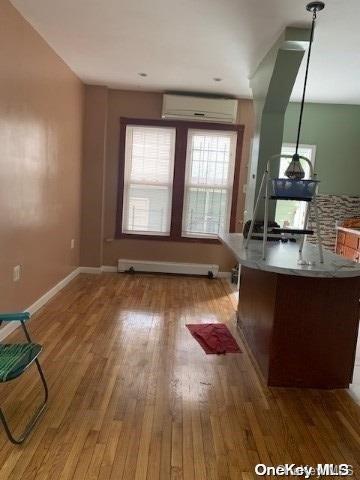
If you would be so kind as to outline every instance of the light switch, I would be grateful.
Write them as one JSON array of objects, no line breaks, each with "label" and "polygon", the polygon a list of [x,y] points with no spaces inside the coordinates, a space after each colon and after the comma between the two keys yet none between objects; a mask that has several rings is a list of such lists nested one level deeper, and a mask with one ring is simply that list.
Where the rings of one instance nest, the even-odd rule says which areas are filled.
[{"label": "light switch", "polygon": [[75,247],[75,239],[72,239],[71,242],[71,249],[74,249]]},{"label": "light switch", "polygon": [[14,282],[18,282],[20,280],[21,274],[21,265],[16,265],[13,269],[13,280]]}]

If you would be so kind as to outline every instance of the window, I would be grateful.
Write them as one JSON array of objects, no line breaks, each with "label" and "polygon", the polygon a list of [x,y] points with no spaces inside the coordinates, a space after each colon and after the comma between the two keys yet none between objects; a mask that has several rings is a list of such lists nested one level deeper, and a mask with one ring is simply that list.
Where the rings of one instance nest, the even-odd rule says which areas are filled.
[{"label": "window", "polygon": [[[306,206],[305,202],[297,201],[277,201],[276,206],[275,221],[283,228],[289,227],[296,228],[303,228],[305,219],[306,210]],[[314,167],[315,160],[316,146],[312,145],[300,145],[298,151],[299,155],[303,156],[309,159]],[[280,158],[279,178],[284,178],[286,169],[289,165],[290,159],[286,158]],[[282,154],[293,155],[295,151],[296,144],[284,144],[282,148]],[[310,179],[310,170],[308,164],[301,159],[301,163],[305,172],[305,179]]]},{"label": "window", "polygon": [[133,126],[127,126],[126,133],[123,214],[123,231],[127,233],[134,233],[168,235],[170,231],[171,205],[174,162],[175,128],[164,128]]},{"label": "window", "polygon": [[242,126],[168,120],[146,120],[122,118],[120,124],[120,141],[116,238],[135,238],[160,239],[187,242],[197,241],[214,243],[218,242],[217,234],[222,229],[235,232],[237,200],[243,130]]},{"label": "window", "polygon": [[148,198],[129,197],[128,217],[127,218],[129,231],[147,231],[149,223],[149,218],[150,202]]},{"label": "window", "polygon": [[219,132],[200,130],[188,130],[185,187],[182,234],[186,236],[216,236],[221,229],[229,227],[231,200],[231,196],[233,185],[236,142],[237,132]]}]

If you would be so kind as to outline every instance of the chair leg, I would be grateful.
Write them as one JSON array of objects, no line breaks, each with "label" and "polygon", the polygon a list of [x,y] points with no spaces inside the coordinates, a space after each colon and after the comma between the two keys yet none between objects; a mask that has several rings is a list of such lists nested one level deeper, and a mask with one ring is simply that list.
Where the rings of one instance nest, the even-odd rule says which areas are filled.
[{"label": "chair leg", "polygon": [[22,319],[20,322],[25,335],[27,340],[28,340],[29,344],[30,343],[32,342],[30,336],[28,332],[24,321]]},{"label": "chair leg", "polygon": [[44,411],[47,403],[48,397],[48,389],[44,375],[39,362],[36,357],[35,362],[38,370],[44,389],[44,401],[36,411],[31,419],[27,425],[24,431],[19,438],[15,438],[12,433],[9,427],[5,416],[2,409],[0,407],[0,419],[2,422],[6,433],[9,440],[14,444],[19,445],[23,443],[27,439],[29,435],[32,431],[40,417]]}]

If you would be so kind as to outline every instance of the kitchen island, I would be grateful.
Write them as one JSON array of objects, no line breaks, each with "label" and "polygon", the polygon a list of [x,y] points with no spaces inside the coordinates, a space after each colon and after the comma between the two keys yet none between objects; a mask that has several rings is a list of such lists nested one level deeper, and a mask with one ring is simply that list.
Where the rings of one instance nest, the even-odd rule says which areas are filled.
[{"label": "kitchen island", "polygon": [[328,388],[347,388],[352,381],[359,321],[360,275],[360,265],[328,251],[324,251],[324,264],[319,263],[317,247],[308,243],[304,245],[303,258],[309,261],[309,265],[298,265],[298,244],[294,243],[268,242],[267,257],[264,261],[261,253],[262,241],[251,240],[248,249],[244,249],[244,240],[241,234],[222,234],[218,237],[234,254],[241,266],[239,288],[238,325],[253,356],[268,386]]}]

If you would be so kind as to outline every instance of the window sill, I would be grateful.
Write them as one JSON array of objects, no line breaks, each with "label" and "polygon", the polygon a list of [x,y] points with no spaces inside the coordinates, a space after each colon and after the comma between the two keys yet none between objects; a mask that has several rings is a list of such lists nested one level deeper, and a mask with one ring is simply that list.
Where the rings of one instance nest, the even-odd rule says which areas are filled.
[{"label": "window sill", "polygon": [[121,233],[115,237],[115,240],[127,239],[138,240],[152,240],[172,242],[191,243],[216,244],[221,244],[220,240],[216,238],[202,237],[189,237],[177,236],[151,235],[131,234],[125,233]]},{"label": "window sill", "polygon": [[202,240],[200,239],[207,240],[213,240],[218,238],[217,235],[210,235],[204,234],[198,233],[200,234],[184,233],[183,231],[182,236],[182,238],[189,239],[195,239]]}]

